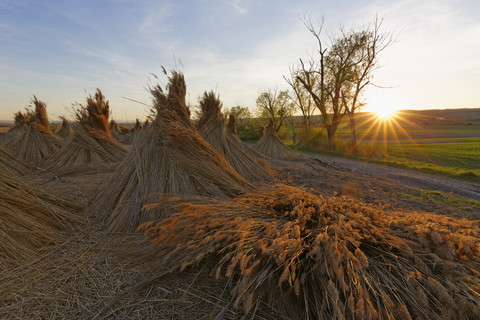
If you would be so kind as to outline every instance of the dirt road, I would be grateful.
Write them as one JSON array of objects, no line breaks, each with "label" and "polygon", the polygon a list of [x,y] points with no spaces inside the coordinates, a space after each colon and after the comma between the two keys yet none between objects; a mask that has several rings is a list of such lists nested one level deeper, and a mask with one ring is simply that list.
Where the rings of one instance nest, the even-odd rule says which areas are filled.
[{"label": "dirt road", "polygon": [[386,178],[396,183],[419,188],[433,190],[448,193],[453,193],[464,197],[480,201],[480,184],[435,175],[377,164],[350,159],[341,158],[309,153],[304,153],[305,156],[320,160],[340,169],[363,175]]},{"label": "dirt road", "polygon": [[351,196],[365,202],[380,206],[388,206],[394,209],[431,212],[475,219],[480,219],[480,184],[474,183],[408,170],[380,165],[361,161],[308,153],[300,153],[300,159],[296,161],[269,161],[278,173],[279,182],[298,186],[316,193],[324,195],[342,195]]}]

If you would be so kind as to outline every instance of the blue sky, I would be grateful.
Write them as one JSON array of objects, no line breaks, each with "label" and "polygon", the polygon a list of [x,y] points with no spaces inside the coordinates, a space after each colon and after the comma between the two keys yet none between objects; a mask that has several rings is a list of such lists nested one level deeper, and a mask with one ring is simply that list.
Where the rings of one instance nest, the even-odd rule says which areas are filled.
[{"label": "blue sky", "polygon": [[13,113],[25,107],[33,95],[46,102],[50,118],[54,119],[61,115],[70,116],[71,103],[82,102],[99,87],[110,101],[114,119],[121,121],[147,116],[146,107],[121,98],[125,97],[149,103],[150,99],[146,89],[151,73],[161,74],[161,66],[183,70],[187,81],[188,99],[193,105],[204,90],[215,90],[228,108],[237,104],[255,108],[255,98],[266,88],[288,88],[281,75],[287,74],[289,67],[315,49],[315,40],[307,31],[299,17],[308,15],[314,22],[325,16],[325,36],[343,26],[348,29],[365,25],[377,14],[384,19],[384,29],[398,34],[397,40],[381,57],[382,68],[375,73],[375,83],[392,89],[371,88],[366,92],[368,108],[374,109],[380,106],[423,109],[427,108],[480,107],[480,1],[440,0],[358,1],[283,1],[226,0],[222,1],[153,1],[133,0],[83,1],[0,0],[0,119],[13,119]]}]

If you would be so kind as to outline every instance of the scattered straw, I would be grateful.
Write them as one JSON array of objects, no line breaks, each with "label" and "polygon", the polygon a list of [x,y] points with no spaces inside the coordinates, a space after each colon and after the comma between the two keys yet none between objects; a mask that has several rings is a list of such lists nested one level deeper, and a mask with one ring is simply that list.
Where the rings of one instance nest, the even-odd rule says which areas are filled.
[{"label": "scattered straw", "polygon": [[[186,272],[166,276],[150,282],[151,272],[148,265],[125,257],[125,254],[138,247],[138,236],[124,235],[106,237],[93,233],[77,235],[31,263],[17,268],[14,272],[4,273],[0,272],[0,318],[33,319],[211,319],[217,315],[222,315],[218,319],[239,319],[243,312],[229,304],[226,280],[213,280],[205,274],[196,272]],[[256,319],[267,320],[275,320],[288,319],[277,311],[266,306],[257,312]],[[138,284],[142,284],[144,289],[138,290]]]}]

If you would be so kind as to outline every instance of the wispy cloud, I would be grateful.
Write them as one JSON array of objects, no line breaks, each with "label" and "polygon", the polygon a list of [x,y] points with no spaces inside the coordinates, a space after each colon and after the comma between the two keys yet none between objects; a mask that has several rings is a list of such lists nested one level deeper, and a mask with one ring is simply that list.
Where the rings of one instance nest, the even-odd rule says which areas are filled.
[{"label": "wispy cloud", "polygon": [[237,12],[243,15],[247,13],[247,10],[239,5],[239,4],[234,2],[230,4],[237,10]]},{"label": "wispy cloud", "polygon": [[70,41],[65,41],[65,47],[69,52],[85,57],[89,58],[93,58],[98,61],[98,65],[105,64],[118,71],[124,74],[137,74],[137,68],[135,67],[135,63],[131,58],[126,55],[123,55],[111,50],[104,48],[99,48],[94,45],[92,46],[87,46],[84,44],[80,44]]},{"label": "wispy cloud", "polygon": [[173,6],[169,4],[163,3],[161,4],[163,5],[153,8],[146,7],[145,15],[139,25],[137,29],[140,32],[147,32],[156,31],[164,33],[168,32],[173,30],[167,21],[173,15],[175,11]]}]

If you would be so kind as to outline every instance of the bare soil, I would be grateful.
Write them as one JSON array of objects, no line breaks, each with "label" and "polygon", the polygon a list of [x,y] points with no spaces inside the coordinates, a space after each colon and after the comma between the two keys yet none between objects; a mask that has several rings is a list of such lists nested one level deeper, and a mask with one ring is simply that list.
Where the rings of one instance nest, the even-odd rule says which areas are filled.
[{"label": "bare soil", "polygon": [[[398,210],[416,210],[426,212],[433,212],[461,217],[480,219],[480,212],[471,206],[468,200],[480,201],[480,184],[408,170],[355,160],[302,152],[300,159],[293,161],[271,161],[272,165],[278,172],[278,178],[280,182],[306,188],[317,194],[336,195],[349,195],[365,202]],[[422,201],[421,196],[423,192],[437,192],[441,192],[455,199],[460,199],[460,203],[453,205],[439,201]]]}]

